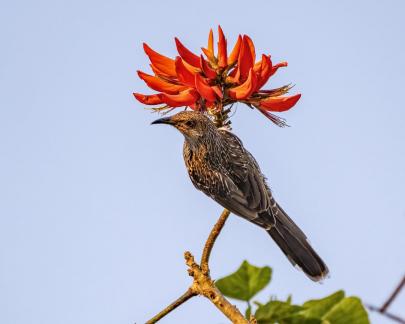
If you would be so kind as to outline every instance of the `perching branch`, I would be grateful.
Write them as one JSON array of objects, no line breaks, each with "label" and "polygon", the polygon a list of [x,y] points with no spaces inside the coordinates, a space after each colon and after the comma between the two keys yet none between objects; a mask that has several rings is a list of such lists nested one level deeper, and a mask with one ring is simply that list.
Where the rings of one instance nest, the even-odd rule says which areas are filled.
[{"label": "perching branch", "polygon": [[405,285],[405,274],[402,279],[399,283],[386,301],[381,307],[377,307],[372,305],[366,305],[367,308],[372,311],[377,312],[383,315],[392,320],[402,324],[405,324],[405,319],[402,318],[396,315],[387,312],[387,310],[390,305]]},{"label": "perching branch", "polygon": [[238,324],[247,324],[250,322],[245,319],[241,312],[224,297],[220,291],[216,288],[214,283],[208,274],[203,273],[201,266],[195,263],[193,255],[187,251],[185,254],[186,263],[189,267],[188,271],[190,276],[192,276],[194,279],[191,289],[198,294],[203,296],[207,298],[233,323]]},{"label": "perching branch", "polygon": [[200,267],[201,265],[202,270],[205,274],[209,274],[209,260],[211,252],[216,240],[220,233],[226,221],[230,214],[230,212],[226,209],[225,208],[217,222],[214,226],[209,235],[205,244],[202,255],[201,260]]},{"label": "perching branch", "polygon": [[206,297],[229,319],[234,323],[239,324],[247,324],[256,322],[253,317],[248,321],[236,307],[229,302],[215,286],[214,282],[211,278],[209,272],[209,260],[211,252],[216,240],[220,233],[230,213],[228,210],[225,209],[211,231],[208,237],[204,247],[200,264],[195,263],[194,257],[190,252],[186,251],[184,255],[189,274],[193,279],[193,283],[185,293],[180,297],[156,315],[145,323],[150,324],[155,323],[192,297],[199,295]]}]

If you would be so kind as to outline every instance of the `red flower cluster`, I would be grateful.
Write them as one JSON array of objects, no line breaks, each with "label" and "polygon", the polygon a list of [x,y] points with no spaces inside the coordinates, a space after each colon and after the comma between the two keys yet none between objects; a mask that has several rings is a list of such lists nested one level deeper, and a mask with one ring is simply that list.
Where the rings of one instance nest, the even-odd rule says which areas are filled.
[{"label": "red flower cluster", "polygon": [[204,55],[197,56],[185,47],[179,40],[175,38],[176,45],[179,55],[174,60],[156,52],[144,43],[143,47],[151,62],[150,66],[155,75],[150,75],[138,70],[139,77],[152,89],[159,92],[158,94],[146,95],[134,93],[135,99],[147,105],[164,105],[158,110],[186,106],[194,110],[215,112],[236,102],[241,102],[257,109],[279,126],[285,125],[282,119],[270,113],[286,111],[295,105],[302,95],[284,96],[291,86],[284,86],[276,89],[266,90],[261,89],[269,79],[281,67],[287,66],[287,61],[273,65],[270,55],[262,55],[261,60],[257,62],[254,44],[248,35],[239,36],[229,56],[227,50],[227,41],[222,30],[219,25],[218,30],[217,56],[214,52],[214,39],[212,30],[210,30],[207,48],[202,48]]}]

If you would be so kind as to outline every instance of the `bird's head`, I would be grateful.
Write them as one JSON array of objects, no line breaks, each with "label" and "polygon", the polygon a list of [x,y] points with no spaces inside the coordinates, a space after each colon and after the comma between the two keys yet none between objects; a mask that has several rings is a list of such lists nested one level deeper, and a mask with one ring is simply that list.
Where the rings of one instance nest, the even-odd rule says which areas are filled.
[{"label": "bird's head", "polygon": [[203,138],[212,132],[216,132],[216,128],[214,124],[208,117],[203,114],[199,112],[191,111],[182,111],[172,116],[168,117],[161,118],[154,121],[150,124],[166,124],[171,125],[178,129],[185,137],[187,141],[194,143]]}]

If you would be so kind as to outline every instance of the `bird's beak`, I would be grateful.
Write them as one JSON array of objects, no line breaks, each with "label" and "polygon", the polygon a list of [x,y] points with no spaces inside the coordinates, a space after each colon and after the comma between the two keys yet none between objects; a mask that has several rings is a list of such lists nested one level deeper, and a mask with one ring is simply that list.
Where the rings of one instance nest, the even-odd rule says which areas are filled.
[{"label": "bird's beak", "polygon": [[167,124],[172,125],[174,124],[170,117],[163,117],[165,118],[161,118],[156,120],[151,123],[151,125],[158,124]]}]

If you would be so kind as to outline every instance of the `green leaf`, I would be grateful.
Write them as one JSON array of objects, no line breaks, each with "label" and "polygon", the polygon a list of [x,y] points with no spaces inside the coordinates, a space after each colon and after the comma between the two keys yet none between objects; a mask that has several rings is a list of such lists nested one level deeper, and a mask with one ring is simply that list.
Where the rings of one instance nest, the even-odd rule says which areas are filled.
[{"label": "green leaf", "polygon": [[348,297],[341,301],[330,310],[327,314],[323,316],[324,323],[339,324],[344,324],[348,323],[355,324],[370,324],[369,320],[368,315],[364,307],[359,298],[355,297]]},{"label": "green leaf", "polygon": [[311,319],[317,318],[321,320],[323,324],[344,324],[348,323],[353,324],[368,324],[369,322],[368,315],[359,298],[353,297],[345,297],[344,291],[339,291],[322,299],[311,300],[303,304],[304,309],[297,314],[298,318]]},{"label": "green leaf", "polygon": [[301,306],[293,305],[289,302],[286,302],[273,300],[264,305],[259,306],[255,313],[255,317],[259,324],[278,323],[291,323],[286,320],[303,309]]},{"label": "green leaf", "polygon": [[257,267],[249,264],[245,259],[237,271],[230,275],[216,281],[215,284],[218,289],[226,296],[243,301],[248,301],[261,290],[270,282],[272,269],[269,267]]},{"label": "green leaf", "polygon": [[333,294],[321,299],[311,300],[304,303],[303,306],[305,310],[299,313],[304,317],[307,318],[320,318],[324,315],[336,304],[342,300],[345,296],[344,291],[338,291]]},{"label": "green leaf", "polygon": [[321,319],[315,318],[306,318],[299,315],[293,315],[293,316],[283,319],[276,323],[285,324],[325,324]]},{"label": "green leaf", "polygon": [[272,300],[265,304],[258,307],[255,316],[259,324],[346,324],[369,324],[368,315],[359,298],[355,297],[345,297],[344,291],[339,291],[321,299],[312,300],[305,302],[302,306],[292,305],[290,297],[286,302]]}]

